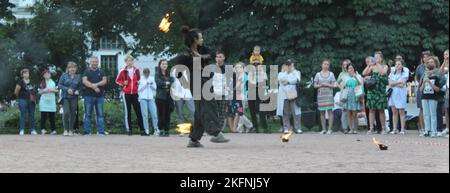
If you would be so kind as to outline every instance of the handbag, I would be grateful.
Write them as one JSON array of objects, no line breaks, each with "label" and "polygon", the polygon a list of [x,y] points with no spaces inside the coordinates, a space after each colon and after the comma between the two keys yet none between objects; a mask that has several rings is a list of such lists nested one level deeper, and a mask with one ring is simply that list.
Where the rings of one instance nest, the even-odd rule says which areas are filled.
[{"label": "handbag", "polygon": [[347,102],[348,98],[349,92],[348,88],[344,88],[341,92],[340,99],[341,102],[343,103]]},{"label": "handbag", "polygon": [[374,90],[376,88],[377,80],[374,78],[372,77],[366,82],[365,87],[367,90]]},{"label": "handbag", "polygon": [[30,99],[30,102],[36,103],[37,102],[37,98],[34,94],[30,94],[29,101]]},{"label": "handbag", "polygon": [[361,85],[359,85],[354,88],[355,96],[358,98],[363,98],[365,94],[364,89],[365,88]]},{"label": "handbag", "polygon": [[389,98],[392,96],[393,90],[394,89],[390,88],[386,91],[386,95],[388,99]]}]

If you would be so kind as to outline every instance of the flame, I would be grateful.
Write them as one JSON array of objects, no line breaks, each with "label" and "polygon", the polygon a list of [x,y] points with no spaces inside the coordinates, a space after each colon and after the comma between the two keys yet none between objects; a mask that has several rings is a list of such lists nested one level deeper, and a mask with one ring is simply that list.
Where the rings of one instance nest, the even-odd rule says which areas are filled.
[{"label": "flame", "polygon": [[373,143],[379,146],[380,150],[387,150],[388,148],[389,147],[383,144],[374,137],[373,139]]},{"label": "flame", "polygon": [[283,143],[284,142],[288,142],[289,141],[289,137],[293,134],[293,131],[289,131],[289,133],[285,134],[280,137]]},{"label": "flame", "polygon": [[374,136],[373,138],[373,143],[377,145],[381,144],[380,143]]},{"label": "flame", "polygon": [[170,31],[170,27],[172,23],[170,20],[170,16],[169,14],[165,14],[167,15],[162,19],[160,24],[159,27],[160,31],[164,32],[165,33],[166,33]]},{"label": "flame", "polygon": [[189,134],[191,130],[192,126],[192,124],[190,123],[185,123],[181,124],[178,124],[176,130],[178,132],[184,134]]}]

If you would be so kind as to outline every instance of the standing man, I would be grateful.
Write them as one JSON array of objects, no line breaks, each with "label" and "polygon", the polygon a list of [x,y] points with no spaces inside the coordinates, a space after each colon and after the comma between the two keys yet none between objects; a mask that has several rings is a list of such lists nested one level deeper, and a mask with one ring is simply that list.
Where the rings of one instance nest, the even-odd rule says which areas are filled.
[{"label": "standing man", "polygon": [[104,102],[104,87],[107,83],[107,78],[102,70],[98,68],[99,59],[95,56],[91,56],[89,60],[90,67],[85,70],[82,77],[82,82],[85,88],[83,93],[85,110],[83,122],[84,126],[84,135],[91,135],[91,126],[90,121],[92,112],[94,108],[96,113],[97,135],[103,136],[105,135],[104,126],[104,108],[103,110]]},{"label": "standing man", "polygon": [[225,62],[225,55],[222,51],[218,51],[216,52],[216,56],[215,58],[216,62],[215,66],[219,69],[214,73],[212,84],[213,88],[213,92],[216,97],[217,107],[218,120],[220,125],[219,126],[222,130],[223,131],[226,124],[226,110],[228,102],[227,99],[230,90],[229,83],[229,78],[227,78],[225,67],[226,67]]}]

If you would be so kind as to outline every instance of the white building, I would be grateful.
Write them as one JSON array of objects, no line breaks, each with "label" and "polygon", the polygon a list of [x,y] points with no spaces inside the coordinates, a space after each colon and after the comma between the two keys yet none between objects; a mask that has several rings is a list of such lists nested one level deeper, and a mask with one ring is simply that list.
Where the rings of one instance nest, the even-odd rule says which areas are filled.
[{"label": "white building", "polygon": [[16,6],[13,8],[12,9],[13,14],[16,19],[30,19],[34,17],[34,16],[30,11],[29,9],[37,2],[40,0],[10,0],[8,1]]},{"label": "white building", "polygon": [[[131,50],[136,42],[133,38],[125,35],[120,35],[115,38],[111,39],[112,38],[103,37],[97,40],[93,40],[89,34],[85,34],[88,40],[85,43],[89,50],[88,50],[90,54],[98,57],[100,61],[100,67],[107,72],[110,79],[114,79],[119,71],[125,67],[125,63],[124,59],[127,54],[125,50]],[[16,6],[12,10],[14,17],[19,20],[22,19],[28,20],[33,18],[35,16],[30,12],[30,8],[36,3],[41,0],[10,0],[10,2]],[[149,68],[152,74],[155,72],[155,68],[157,65],[157,58],[153,55],[142,55],[136,57],[135,65],[142,70],[144,68]]]}]

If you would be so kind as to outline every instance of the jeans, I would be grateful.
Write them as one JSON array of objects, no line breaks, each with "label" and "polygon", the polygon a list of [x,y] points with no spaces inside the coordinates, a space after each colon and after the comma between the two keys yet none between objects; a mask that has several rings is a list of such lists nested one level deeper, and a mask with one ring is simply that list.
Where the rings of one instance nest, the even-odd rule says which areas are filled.
[{"label": "jeans", "polygon": [[184,104],[186,104],[189,111],[189,121],[193,122],[194,121],[195,105],[193,99],[182,99],[178,100],[174,100],[175,104],[177,116],[177,123],[179,124],[184,123],[183,108]]},{"label": "jeans", "polygon": [[93,109],[95,109],[96,115],[96,120],[97,132],[101,134],[105,133],[104,132],[104,108],[103,110],[104,102],[104,98],[103,96],[97,97],[89,96],[85,96],[84,98],[84,102],[85,110],[83,122],[84,126],[84,133],[86,134],[90,134],[91,132],[91,125],[90,121]]},{"label": "jeans", "polygon": [[437,117],[436,113],[437,105],[438,104],[437,100],[432,100],[422,99],[422,105],[424,117],[425,128],[425,132],[429,133],[430,131],[432,135],[437,135]]},{"label": "jeans", "polygon": [[34,116],[35,108],[36,104],[25,99],[19,99],[20,120],[20,131],[25,131],[26,119],[28,113],[30,123],[30,127],[31,131],[34,131],[35,129],[35,120]]},{"label": "jeans", "polygon": [[149,130],[148,113],[150,110],[150,115],[151,117],[154,130],[155,134],[159,132],[158,121],[157,110],[156,105],[154,100],[150,99],[141,99],[140,102],[141,110],[143,119],[143,123],[146,134],[149,134],[150,132]]}]

